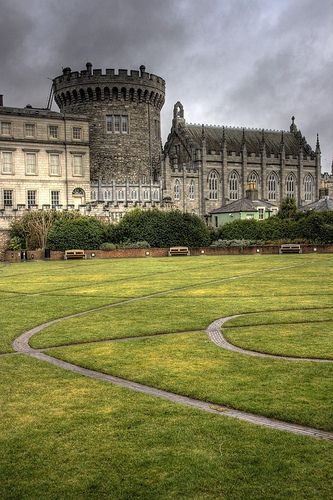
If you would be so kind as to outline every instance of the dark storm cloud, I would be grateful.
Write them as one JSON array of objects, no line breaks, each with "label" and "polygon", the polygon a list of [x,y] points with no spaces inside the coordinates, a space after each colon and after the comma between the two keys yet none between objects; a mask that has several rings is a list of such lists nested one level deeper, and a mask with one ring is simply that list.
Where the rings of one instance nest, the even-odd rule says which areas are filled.
[{"label": "dark storm cloud", "polygon": [[327,168],[333,155],[332,85],[333,73],[333,0],[187,0],[60,0],[56,2],[49,0],[0,0],[0,93],[5,93],[5,104],[21,106],[30,104],[45,106],[50,86],[50,78],[60,74],[63,66],[71,66],[73,70],[82,69],[89,59],[95,67],[107,67],[136,69],[144,63],[149,71],[160,75],[167,80],[167,98],[162,117],[164,136],[169,131],[173,104],[179,99],[184,103],[186,117],[189,121],[271,128],[288,128],[291,114],[295,114],[297,123],[313,147],[316,133],[320,134],[323,153],[323,166]]}]

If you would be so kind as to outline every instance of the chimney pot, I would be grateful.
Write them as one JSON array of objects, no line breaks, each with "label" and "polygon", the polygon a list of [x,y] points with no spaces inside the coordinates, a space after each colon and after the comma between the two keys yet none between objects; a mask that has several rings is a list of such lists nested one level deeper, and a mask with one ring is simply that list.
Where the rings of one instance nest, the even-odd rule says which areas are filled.
[{"label": "chimney pot", "polygon": [[0,94],[0,107],[3,107],[3,96],[4,95]]}]

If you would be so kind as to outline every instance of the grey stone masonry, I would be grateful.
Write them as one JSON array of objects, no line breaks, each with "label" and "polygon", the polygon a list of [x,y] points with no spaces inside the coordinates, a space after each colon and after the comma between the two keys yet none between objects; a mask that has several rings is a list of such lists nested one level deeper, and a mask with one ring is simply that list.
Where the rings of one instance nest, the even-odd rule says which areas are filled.
[{"label": "grey stone masonry", "polygon": [[160,165],[162,154],[160,127],[160,112],[164,103],[165,95],[165,80],[153,74],[147,73],[144,66],[140,66],[140,71],[134,71],[107,69],[104,74],[100,69],[92,69],[91,63],[87,63],[86,70],[73,72],[70,68],[64,68],[63,74],[53,79],[54,99],[63,113],[79,114],[87,116],[89,122],[90,142],[90,153],[91,181],[97,181],[110,182],[114,180],[118,182],[137,182],[141,178],[147,177],[157,179],[160,173]]}]

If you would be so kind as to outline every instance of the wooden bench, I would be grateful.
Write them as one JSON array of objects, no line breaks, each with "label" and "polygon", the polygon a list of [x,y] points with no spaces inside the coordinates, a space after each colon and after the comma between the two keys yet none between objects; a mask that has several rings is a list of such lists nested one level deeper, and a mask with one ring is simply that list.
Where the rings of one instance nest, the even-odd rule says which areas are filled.
[{"label": "wooden bench", "polygon": [[293,254],[300,254],[302,253],[301,246],[300,244],[282,244],[279,250],[280,255],[281,254],[286,254],[284,253]]},{"label": "wooden bench", "polygon": [[188,247],[178,246],[176,247],[170,247],[168,254],[170,257],[173,256],[189,256],[190,254]]},{"label": "wooden bench", "polygon": [[70,249],[72,250],[67,250],[65,251],[64,260],[73,259],[85,259],[86,257],[85,252],[84,250],[76,249]]}]

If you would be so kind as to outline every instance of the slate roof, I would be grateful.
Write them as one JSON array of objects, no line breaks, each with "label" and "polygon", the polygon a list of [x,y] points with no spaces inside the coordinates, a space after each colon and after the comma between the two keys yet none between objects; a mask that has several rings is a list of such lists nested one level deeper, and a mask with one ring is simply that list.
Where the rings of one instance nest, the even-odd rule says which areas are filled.
[{"label": "slate roof", "polygon": [[63,115],[65,114],[59,112],[50,110],[46,108],[36,108],[32,107],[18,108],[3,106],[0,109],[0,115],[22,116],[26,116],[30,118],[35,118],[33,117],[40,118],[61,119],[61,120],[65,117],[71,119],[83,121],[87,121],[87,117],[85,115],[81,115],[75,114],[76,115],[69,114]]},{"label": "slate roof", "polygon": [[333,199],[327,196],[324,197],[316,201],[309,204],[305,205],[300,208],[300,211],[306,212],[307,211],[317,211],[321,212],[328,211],[333,211]]},{"label": "slate roof", "polygon": [[269,210],[277,206],[263,200],[252,200],[245,198],[242,199],[236,200],[232,202],[227,205],[221,207],[210,212],[211,214],[220,213],[225,213],[246,212],[256,212],[259,207],[263,207]]},{"label": "slate roof", "polygon": [[[266,130],[261,130],[255,129],[224,127],[224,132],[227,145],[227,152],[233,152],[240,153],[243,145],[243,131],[244,129],[245,140],[248,154],[253,153],[259,155],[261,150],[262,138],[264,134],[266,148],[266,152],[270,154],[278,154],[281,149],[281,145],[282,131]],[[304,154],[309,155],[314,152],[299,131],[295,133],[287,131],[283,131],[283,137],[286,155],[298,155],[301,141],[302,143]],[[204,129],[207,150],[219,152],[221,149],[221,145],[223,133],[223,127],[217,126],[205,126]],[[190,124],[186,123],[177,129],[183,132],[189,142],[196,145],[199,149],[202,143],[202,125]]]}]

